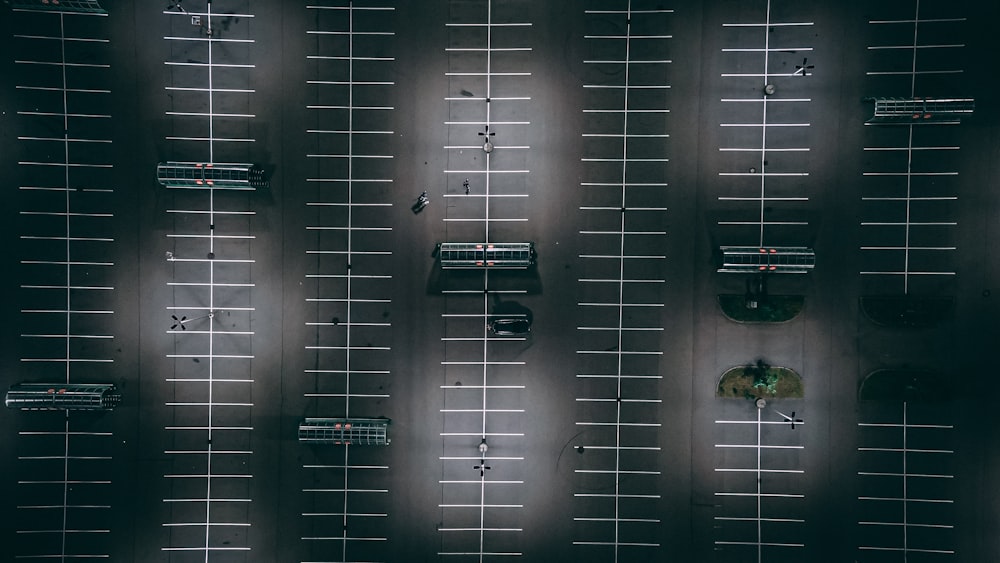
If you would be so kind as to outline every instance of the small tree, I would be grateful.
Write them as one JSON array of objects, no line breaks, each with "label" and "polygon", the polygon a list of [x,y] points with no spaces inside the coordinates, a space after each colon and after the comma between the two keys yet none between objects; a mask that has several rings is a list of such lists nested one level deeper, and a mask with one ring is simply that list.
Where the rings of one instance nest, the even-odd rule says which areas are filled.
[{"label": "small tree", "polygon": [[758,359],[755,364],[748,365],[744,369],[744,375],[752,376],[753,380],[752,386],[765,392],[772,394],[776,394],[776,386],[778,379],[778,375],[770,371],[770,366],[761,359]]}]

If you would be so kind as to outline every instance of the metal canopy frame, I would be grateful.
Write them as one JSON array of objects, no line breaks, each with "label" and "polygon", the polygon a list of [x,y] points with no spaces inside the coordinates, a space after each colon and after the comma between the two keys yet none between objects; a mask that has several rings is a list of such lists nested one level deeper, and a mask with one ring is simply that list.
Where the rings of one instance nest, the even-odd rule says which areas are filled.
[{"label": "metal canopy frame", "polygon": [[100,6],[97,0],[4,0],[13,10],[42,11],[72,13],[86,13],[107,15],[108,12]]},{"label": "metal canopy frame", "polygon": [[442,242],[437,245],[438,257],[442,268],[504,268],[524,269],[534,265],[536,255],[533,242],[511,243],[480,243],[458,242]]},{"label": "metal canopy frame", "polygon": [[339,445],[388,445],[390,441],[387,435],[387,431],[390,420],[386,418],[307,418],[299,425],[298,434],[299,442],[304,442]]},{"label": "metal canopy frame", "polygon": [[975,104],[972,98],[883,97],[872,97],[865,100],[874,101],[874,114],[865,124],[873,124],[900,125],[905,124],[959,124],[963,116],[973,113]]},{"label": "metal canopy frame", "polygon": [[266,180],[262,169],[253,164],[243,163],[200,163],[174,162],[158,163],[157,168],[157,179],[160,184],[167,187],[184,188],[204,188],[209,187],[216,188],[249,190],[266,187]]},{"label": "metal canopy frame", "polygon": [[724,273],[807,273],[815,267],[815,254],[813,249],[805,247],[767,247],[737,246],[722,246],[722,266],[716,271]]},{"label": "metal canopy frame", "polygon": [[32,383],[21,383],[10,386],[5,398],[5,407],[25,410],[112,410],[121,400],[121,395],[113,384]]}]

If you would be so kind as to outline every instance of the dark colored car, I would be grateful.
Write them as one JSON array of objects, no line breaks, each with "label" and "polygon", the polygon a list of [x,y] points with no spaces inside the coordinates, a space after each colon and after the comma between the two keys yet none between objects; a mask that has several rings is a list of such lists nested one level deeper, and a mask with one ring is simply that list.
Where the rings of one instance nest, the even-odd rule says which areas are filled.
[{"label": "dark colored car", "polygon": [[491,319],[488,326],[491,333],[500,336],[524,335],[529,333],[531,328],[531,321],[529,317],[520,316],[518,317],[502,317]]}]

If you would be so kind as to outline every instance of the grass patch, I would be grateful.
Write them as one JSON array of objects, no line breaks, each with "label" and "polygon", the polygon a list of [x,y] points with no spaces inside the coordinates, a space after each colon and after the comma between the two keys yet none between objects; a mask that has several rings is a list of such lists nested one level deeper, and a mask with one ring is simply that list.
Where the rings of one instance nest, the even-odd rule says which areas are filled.
[{"label": "grass patch", "polygon": [[800,375],[788,368],[769,366],[765,369],[762,378],[772,382],[768,386],[755,385],[755,376],[753,372],[753,366],[737,366],[727,370],[720,379],[716,393],[716,397],[727,398],[754,399],[759,398],[771,399],[780,398],[802,398],[804,394],[804,386]]},{"label": "grass patch", "polygon": [[859,400],[926,402],[951,400],[953,391],[942,374],[923,370],[897,369],[881,369],[873,372],[866,376],[860,385],[859,394]]},{"label": "grass patch", "polygon": [[794,318],[802,311],[804,304],[804,296],[796,295],[770,295],[758,301],[758,307],[754,309],[746,308],[745,303],[745,296],[741,294],[718,294],[718,301],[726,317],[737,322],[760,323],[775,323],[786,322]]},{"label": "grass patch", "polygon": [[942,297],[884,296],[868,296],[860,298],[860,306],[866,317],[876,324],[883,326],[896,327],[926,327],[933,326],[949,318],[952,314],[954,304],[952,298]]}]

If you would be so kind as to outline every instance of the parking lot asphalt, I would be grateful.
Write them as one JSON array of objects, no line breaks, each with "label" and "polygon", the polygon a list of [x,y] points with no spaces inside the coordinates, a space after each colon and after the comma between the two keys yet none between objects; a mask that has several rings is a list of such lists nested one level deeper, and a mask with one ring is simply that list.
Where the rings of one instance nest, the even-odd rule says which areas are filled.
[{"label": "parking lot asphalt", "polygon": [[[136,5],[106,1],[107,16],[3,7],[0,140],[7,197],[1,229],[6,243],[0,364],[5,382],[115,383],[125,399],[112,413],[2,411],[2,533],[12,560],[91,557],[122,561],[733,561],[988,561],[997,552],[996,435],[989,394],[997,283],[996,95],[982,70],[992,64],[989,28],[1000,9],[970,1],[813,2],[720,0],[671,5],[650,0],[586,1],[571,6],[522,1],[334,2],[305,5],[226,0]],[[770,292],[806,296],[802,314],[781,324],[736,323],[721,314],[718,294],[743,294],[747,275],[716,273],[718,248],[724,245],[813,248],[817,267],[808,274],[770,274]],[[715,397],[722,372],[760,359],[801,374],[805,396],[754,402]],[[975,110],[958,124],[872,125],[873,97],[975,98]],[[934,327],[892,328],[867,319],[858,302],[868,295],[947,298],[951,313]],[[258,165],[269,185],[166,187],[156,180],[157,162]],[[534,259],[514,268],[444,269],[435,246],[440,242],[532,243]],[[347,446],[299,441],[296,428],[306,417],[388,421],[388,445]],[[861,384],[879,369],[921,370],[941,385],[937,400],[861,399]],[[497,334],[489,325],[514,310],[532,319],[529,333]],[[410,209],[423,191],[429,203]]]}]

